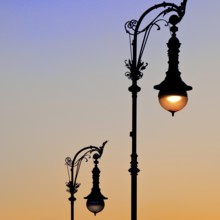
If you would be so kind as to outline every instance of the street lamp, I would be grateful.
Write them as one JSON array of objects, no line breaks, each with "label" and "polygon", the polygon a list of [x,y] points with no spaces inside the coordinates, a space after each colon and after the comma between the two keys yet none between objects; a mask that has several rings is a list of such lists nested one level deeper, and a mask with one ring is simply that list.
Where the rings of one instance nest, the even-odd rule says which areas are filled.
[{"label": "street lamp", "polygon": [[[154,86],[154,89],[159,90],[158,96],[160,105],[174,116],[174,113],[184,108],[188,100],[187,91],[192,90],[192,87],[185,84],[180,77],[180,72],[178,67],[179,61],[178,57],[179,55],[180,42],[176,36],[178,29],[176,25],[181,21],[184,15],[187,2],[187,0],[183,0],[181,4],[178,7],[176,4],[164,2],[153,6],[147,10],[140,16],[139,20],[132,20],[125,23],[125,29],[129,36],[131,58],[125,61],[125,65],[129,70],[125,75],[133,82],[129,89],[132,94],[132,131],[129,133],[132,139],[132,143],[131,166],[129,170],[131,177],[131,220],[137,220],[137,177],[139,170],[138,168],[137,153],[137,95],[141,88],[137,85],[138,80],[142,78],[143,74],[142,71],[146,68],[147,64],[142,61],[142,57],[151,29],[156,26],[159,31],[160,29],[159,22],[165,22],[165,26],[171,27],[170,28],[171,37],[167,45],[168,47],[168,52],[169,64],[165,79],[158,85]],[[146,26],[141,29],[140,26],[145,17],[151,12],[158,9],[160,10],[156,17]],[[140,45],[137,44],[138,38],[142,33],[143,37]],[[171,14],[167,22],[164,17],[169,14]]]},{"label": "street lamp", "polygon": [[105,141],[100,147],[92,146],[85,147],[78,151],[72,160],[69,156],[65,160],[65,164],[67,165],[67,169],[69,178],[69,182],[65,183],[69,190],[66,190],[70,193],[70,197],[69,199],[71,207],[71,220],[74,220],[74,203],[76,199],[73,195],[77,192],[80,185],[77,181],[78,174],[81,166],[82,161],[84,160],[87,162],[89,158],[93,155],[94,165],[94,167],[92,171],[93,175],[93,185],[91,193],[86,197],[87,201],[86,205],[87,205],[88,210],[95,214],[96,216],[96,214],[104,209],[104,200],[108,198],[102,195],[99,186],[99,177],[100,171],[98,167],[98,159],[100,159],[107,141]]},{"label": "street lamp", "polygon": [[93,155],[94,161],[95,166],[92,172],[93,174],[93,187],[91,193],[84,199],[87,199],[87,206],[88,210],[92,212],[96,215],[96,214],[104,209],[104,199],[108,199],[102,195],[100,191],[99,184],[99,177],[100,171],[97,165],[98,163],[98,158],[101,157],[97,154]]}]

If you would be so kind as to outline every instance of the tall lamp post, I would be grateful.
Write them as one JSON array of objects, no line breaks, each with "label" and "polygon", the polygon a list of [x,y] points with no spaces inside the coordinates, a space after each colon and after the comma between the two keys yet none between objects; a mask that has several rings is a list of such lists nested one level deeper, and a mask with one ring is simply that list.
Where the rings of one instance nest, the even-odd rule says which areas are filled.
[{"label": "tall lamp post", "polygon": [[78,174],[83,160],[87,162],[89,158],[93,155],[94,167],[92,171],[93,175],[93,185],[91,193],[86,197],[87,201],[86,205],[87,205],[88,210],[92,212],[96,215],[96,214],[104,209],[104,200],[107,199],[105,196],[103,196],[100,190],[99,185],[99,177],[100,171],[98,167],[98,159],[100,159],[103,153],[104,147],[106,145],[107,141],[105,141],[100,147],[92,146],[85,147],[78,151],[72,160],[69,156],[65,160],[65,164],[66,162],[68,172],[69,180],[70,181],[65,184],[68,188],[68,190],[66,190],[70,193],[70,197],[69,199],[71,207],[71,220],[74,220],[74,203],[76,199],[74,195],[78,190],[78,188],[80,185],[77,181]]},{"label": "tall lamp post", "polygon": [[[170,28],[171,37],[167,45],[168,47],[168,70],[166,74],[165,80],[158,85],[154,86],[154,89],[159,90],[159,96],[158,94],[160,104],[163,108],[169,111],[174,117],[174,113],[184,108],[188,100],[187,95],[187,91],[192,90],[192,87],[185,84],[180,77],[180,72],[178,66],[179,63],[178,58],[180,43],[176,35],[178,29],[176,25],[181,21],[184,15],[187,2],[187,0],[183,0],[181,4],[178,7],[176,4],[164,2],[153,6],[147,10],[140,16],[139,20],[133,20],[126,22],[125,29],[129,36],[130,42],[131,59],[125,61],[125,65],[129,70],[125,75],[132,81],[132,85],[128,88],[132,95],[132,130],[130,134],[132,141],[131,167],[130,167],[129,171],[131,175],[131,220],[137,220],[137,176],[139,171],[138,167],[137,154],[137,95],[141,88],[137,85],[138,80],[142,78],[143,74],[142,71],[147,67],[147,63],[142,62],[142,57],[151,29],[156,26],[158,30],[160,29],[159,22],[165,22],[165,26],[171,27]],[[156,17],[146,26],[143,28],[140,27],[145,17],[154,10],[160,10]],[[142,42],[138,46],[138,38],[142,33]],[[166,21],[164,17],[169,14],[171,16]]]}]

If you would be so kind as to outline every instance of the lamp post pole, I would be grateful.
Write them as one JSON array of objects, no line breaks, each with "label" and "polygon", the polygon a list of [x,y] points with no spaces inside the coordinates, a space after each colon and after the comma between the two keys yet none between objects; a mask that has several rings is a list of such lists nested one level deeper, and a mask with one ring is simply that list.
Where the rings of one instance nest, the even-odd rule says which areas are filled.
[{"label": "lamp post pole", "polygon": [[[186,91],[191,90],[192,86],[188,86],[182,81],[178,67],[178,56],[180,44],[176,36],[177,29],[176,24],[180,22],[184,16],[187,0],[183,0],[183,2],[178,6],[172,3],[168,3],[164,2],[160,4],[155,5],[147,10],[140,16],[139,20],[133,20],[126,22],[125,27],[126,32],[129,33],[131,58],[125,61],[125,65],[129,70],[125,75],[132,81],[132,85],[128,88],[132,95],[132,131],[129,133],[132,140],[132,144],[131,165],[129,171],[131,175],[131,220],[137,220],[137,176],[139,171],[138,167],[137,152],[137,96],[141,89],[138,85],[138,80],[142,78],[143,74],[142,71],[147,67],[147,63],[142,62],[142,56],[151,30],[155,25],[159,31],[160,27],[158,22],[165,22],[165,26],[170,26],[171,24],[170,30],[172,34],[168,44],[169,69],[167,71],[165,80],[160,84],[154,87],[155,89],[160,90],[159,95],[159,99],[161,106],[172,113],[173,116],[176,111],[180,110],[187,104],[187,95]],[[160,10],[157,16],[146,26],[141,29],[142,20],[151,12],[160,9]],[[138,46],[137,42],[139,38],[137,37],[142,34],[142,43]],[[163,17],[168,14],[172,14],[167,22]]]},{"label": "lamp post pole", "polygon": [[95,164],[93,171],[92,170],[93,176],[93,185],[92,192],[84,199],[88,199],[87,202],[87,208],[96,215],[96,213],[97,213],[103,210],[104,206],[104,199],[108,199],[102,195],[100,191],[99,184],[99,177],[100,171],[97,165],[98,165],[98,159],[100,159],[103,153],[104,147],[106,145],[107,141],[105,141],[102,146],[99,147],[93,146],[84,147],[76,153],[73,159],[72,160],[69,156],[65,159],[65,163],[67,166],[68,174],[69,178],[69,182],[65,183],[68,188],[67,190],[70,194],[69,200],[70,202],[71,216],[71,220],[74,220],[74,204],[76,199],[74,195],[77,192],[80,185],[81,184],[77,183],[77,179],[81,164],[84,159],[87,162],[89,158],[93,155],[94,164]]}]

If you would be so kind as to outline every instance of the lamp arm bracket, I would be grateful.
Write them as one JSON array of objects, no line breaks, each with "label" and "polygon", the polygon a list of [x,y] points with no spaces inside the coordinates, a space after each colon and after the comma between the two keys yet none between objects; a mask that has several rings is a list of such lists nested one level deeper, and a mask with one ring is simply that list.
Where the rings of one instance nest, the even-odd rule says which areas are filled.
[{"label": "lamp arm bracket", "polygon": [[[138,20],[134,20],[134,19],[125,23],[125,29],[127,33],[132,35],[136,35],[144,31],[147,27],[145,28],[141,31],[139,31],[140,25],[145,17],[152,11],[159,8],[166,8],[160,12],[156,17],[148,26],[155,21],[158,17],[163,16],[163,17],[167,14],[171,12],[176,12],[179,18],[179,22],[181,21],[185,13],[185,11],[187,0],[183,0],[183,1],[178,7],[176,4],[172,3],[164,2],[160,4],[155,5],[151,7],[142,14]],[[133,30],[134,31],[133,33],[129,30]]]},{"label": "lamp arm bracket", "polygon": [[[161,29],[159,23],[159,22],[163,21],[165,23],[165,27],[169,25],[169,21],[165,20],[164,17],[168,14],[173,12],[177,15],[178,19],[177,23],[179,23],[182,19],[185,13],[185,11],[187,0],[183,0],[183,2],[178,7],[176,4],[172,3],[164,2],[160,4],[155,5],[150,8],[143,13],[138,20],[134,20],[134,19],[125,23],[125,30],[129,35],[130,43],[131,55],[131,59],[125,61],[125,65],[130,71],[125,74],[129,79],[133,79],[137,80],[141,78],[143,75],[142,71],[146,68],[147,64],[141,61],[142,56],[151,31],[152,27],[156,26],[158,31],[159,30]],[[160,8],[164,8],[148,25],[141,29],[140,28],[142,22],[147,15],[154,10],[158,9]],[[137,55],[137,38],[139,34],[141,34],[142,33],[144,34],[140,48],[139,55]]]},{"label": "lamp arm bracket", "polygon": [[105,146],[108,141],[104,141],[101,147],[91,146],[85,147],[78,151],[75,155],[73,159],[72,159],[69,157],[68,156],[65,160],[65,165],[67,165],[67,169],[69,167],[71,173],[71,177],[69,181],[69,182],[65,183],[68,188],[68,190],[66,190],[72,194],[74,194],[76,193],[78,188],[80,185],[77,181],[78,174],[81,166],[82,161],[85,160],[85,162],[88,162],[92,155],[97,155],[98,158],[101,158]]}]

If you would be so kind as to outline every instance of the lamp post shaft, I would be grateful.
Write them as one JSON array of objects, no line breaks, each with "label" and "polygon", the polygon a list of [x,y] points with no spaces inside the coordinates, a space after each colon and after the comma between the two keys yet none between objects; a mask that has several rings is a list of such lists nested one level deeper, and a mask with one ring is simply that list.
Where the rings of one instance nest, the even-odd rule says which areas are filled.
[{"label": "lamp post shaft", "polygon": [[71,220],[74,220],[74,201],[71,201]]},{"label": "lamp post shaft", "polygon": [[74,177],[74,162],[76,161],[73,161],[71,165],[71,180],[70,182],[72,187],[70,189],[70,195],[71,195],[69,199],[70,200],[71,216],[71,220],[74,220],[74,203],[76,199],[74,196],[75,191],[75,187],[74,184],[76,183],[73,183]]},{"label": "lamp post shaft", "polygon": [[130,134],[130,135],[132,139],[132,146],[131,163],[131,167],[129,170],[129,171],[131,175],[131,220],[136,220],[137,218],[137,176],[139,171],[138,167],[138,163],[137,158],[138,157],[137,152],[137,95],[140,90],[140,87],[138,87],[137,82],[137,80],[133,79],[132,81],[132,85],[129,89],[129,90],[132,94],[132,130]]}]

